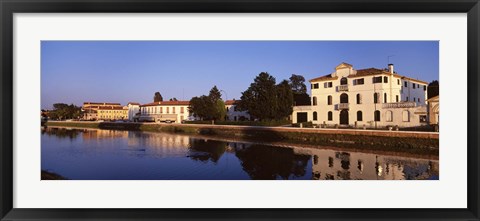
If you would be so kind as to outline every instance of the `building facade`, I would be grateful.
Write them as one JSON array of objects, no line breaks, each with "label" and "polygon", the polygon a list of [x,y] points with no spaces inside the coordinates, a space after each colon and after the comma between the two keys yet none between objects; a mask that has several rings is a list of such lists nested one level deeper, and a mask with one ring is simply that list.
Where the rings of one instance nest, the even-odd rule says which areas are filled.
[{"label": "building facade", "polygon": [[128,120],[130,121],[134,121],[134,117],[140,114],[140,103],[133,102],[129,102],[127,105],[128,109]]},{"label": "building facade", "polygon": [[98,120],[98,110],[101,108],[110,108],[114,107],[115,108],[122,107],[120,103],[116,103],[96,102],[84,102],[82,108],[83,114],[84,112],[83,119],[86,120]]},{"label": "building facade", "polygon": [[99,107],[97,111],[98,117],[97,119],[100,120],[106,120],[110,121],[119,120],[127,120],[128,118],[128,107],[121,107],[123,106],[118,107],[114,106],[108,107],[104,106],[106,107]]},{"label": "building facade", "polygon": [[160,102],[156,102],[140,105],[140,115],[135,118],[135,121],[140,121],[167,122],[180,123],[185,120],[190,120],[193,114],[188,110],[189,105],[189,101],[162,101]]},{"label": "building facade", "polygon": [[428,116],[429,124],[434,125],[438,125],[439,123],[439,96],[435,96],[427,100],[428,104],[428,110],[429,115]]},{"label": "building facade", "polygon": [[236,105],[236,103],[239,101],[233,100],[227,100],[225,101],[226,113],[226,120],[231,121],[246,121],[250,120],[250,115],[246,112],[248,111],[241,111],[237,110]]},{"label": "building facade", "polygon": [[397,74],[394,70],[393,64],[389,64],[387,69],[383,69],[371,68],[359,70],[355,70],[352,65],[346,63],[342,63],[336,67],[334,72],[330,74],[310,80],[312,101],[310,106],[295,106],[293,110],[292,119],[293,123],[306,122],[310,121],[314,124],[321,126],[329,126],[336,125],[341,126],[374,128],[391,126],[406,127],[414,127],[428,124],[427,123],[426,94],[427,82],[411,78]]}]

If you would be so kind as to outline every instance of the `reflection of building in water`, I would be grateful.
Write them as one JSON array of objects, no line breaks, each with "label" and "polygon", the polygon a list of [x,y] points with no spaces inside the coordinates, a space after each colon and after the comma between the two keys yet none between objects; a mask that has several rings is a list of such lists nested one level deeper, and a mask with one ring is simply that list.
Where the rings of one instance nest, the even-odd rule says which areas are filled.
[{"label": "reflection of building in water", "polygon": [[393,180],[416,179],[426,179],[433,178],[438,179],[438,161],[433,161],[417,159],[411,160],[407,158],[388,156],[381,156],[373,154],[353,152],[342,152],[330,150],[325,150],[309,149],[312,156],[312,178],[318,180],[351,180]]},{"label": "reflection of building in water", "polygon": [[127,138],[128,136],[128,131],[110,130],[84,130],[82,134],[83,139],[86,140],[96,139],[111,138]]}]

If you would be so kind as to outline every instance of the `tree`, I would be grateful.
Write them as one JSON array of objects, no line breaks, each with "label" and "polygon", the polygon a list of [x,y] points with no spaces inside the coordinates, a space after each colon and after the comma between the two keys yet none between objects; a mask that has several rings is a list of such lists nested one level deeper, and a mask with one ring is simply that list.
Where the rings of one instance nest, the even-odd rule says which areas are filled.
[{"label": "tree", "polygon": [[51,119],[56,119],[60,120],[69,119],[78,119],[81,115],[81,108],[71,104],[70,105],[62,103],[55,103],[54,105],[53,103],[54,110],[50,112],[49,111],[48,117]]},{"label": "tree", "polygon": [[435,81],[430,82],[427,88],[427,98],[429,99],[431,98],[439,95],[439,82],[437,80],[433,80]]},{"label": "tree", "polygon": [[225,104],[223,100],[221,99],[221,95],[215,85],[210,91],[209,96],[203,95],[199,97],[194,97],[190,100],[190,104],[189,109],[194,115],[199,117],[203,120],[221,120],[225,119],[226,113]]},{"label": "tree", "polygon": [[303,76],[299,75],[291,74],[293,75],[289,78],[289,82],[293,95],[294,105],[298,106],[301,105],[311,105],[311,101],[310,97],[307,93],[307,88],[305,84],[305,79]]},{"label": "tree", "polygon": [[177,98],[174,97],[174,98],[169,99],[169,101],[178,101]]},{"label": "tree", "polygon": [[276,115],[275,115],[277,119],[283,119],[287,117],[292,114],[293,108],[293,93],[290,86],[288,81],[284,79],[281,83],[276,86],[277,96],[277,111]]},{"label": "tree", "polygon": [[154,98],[154,102],[159,102],[163,101],[163,97],[162,96],[159,92],[155,92]]},{"label": "tree", "polygon": [[305,84],[305,79],[303,76],[299,75],[292,74],[290,78],[289,77],[290,82],[289,83],[293,93],[296,94],[306,94],[307,92],[307,88]]},{"label": "tree", "polygon": [[254,80],[254,81],[246,91],[242,92],[241,100],[239,101],[238,106],[239,110],[247,110],[250,115],[260,119],[275,119],[277,112],[277,101],[276,82],[274,77],[269,75],[267,72],[261,72]]},{"label": "tree", "polygon": [[217,87],[215,85],[210,91],[208,96],[213,100],[211,101],[216,101],[221,99],[221,94]]}]

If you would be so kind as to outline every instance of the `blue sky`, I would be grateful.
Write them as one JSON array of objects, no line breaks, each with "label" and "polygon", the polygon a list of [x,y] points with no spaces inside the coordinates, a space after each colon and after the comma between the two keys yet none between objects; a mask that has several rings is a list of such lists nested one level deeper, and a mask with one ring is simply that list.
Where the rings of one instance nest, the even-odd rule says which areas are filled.
[{"label": "blue sky", "polygon": [[308,80],[313,78],[331,73],[338,64],[345,62],[352,64],[355,69],[371,68],[386,68],[389,61],[394,64],[397,73],[429,82],[439,79],[439,41],[41,41],[41,101],[43,109],[51,109],[54,103],[71,103],[81,106],[84,101],[101,102],[118,102],[124,105],[128,102],[148,103],[153,101],[154,92],[159,91],[165,99],[176,98],[180,100],[188,100],[192,97],[207,94],[214,84],[224,92],[222,98],[240,99],[241,93],[246,90],[260,72],[267,72],[276,78],[278,83],[294,74],[304,75],[309,89]]}]

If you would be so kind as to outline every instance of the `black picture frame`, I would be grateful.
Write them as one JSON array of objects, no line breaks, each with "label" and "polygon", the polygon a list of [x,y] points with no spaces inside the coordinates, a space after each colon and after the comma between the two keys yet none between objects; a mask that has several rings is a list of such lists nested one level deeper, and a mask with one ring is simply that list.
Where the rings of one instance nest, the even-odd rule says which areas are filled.
[{"label": "black picture frame", "polygon": [[[237,220],[346,220],[386,220],[390,219],[401,220],[479,220],[479,143],[478,128],[479,84],[479,24],[480,5],[478,0],[382,0],[333,0],[259,0],[253,1],[231,0],[105,0],[72,1],[64,0],[0,0],[1,14],[1,38],[0,45],[1,51],[0,64],[1,98],[0,134],[1,148],[0,165],[1,177],[0,214],[1,220],[129,220],[145,219],[166,220],[222,220],[226,219]],[[467,13],[468,27],[468,163],[468,208],[464,209],[21,209],[13,208],[13,143],[13,81],[13,13],[94,13],[158,13],[172,13],[177,12],[202,13],[206,12],[213,13],[290,13],[406,13]]]}]

